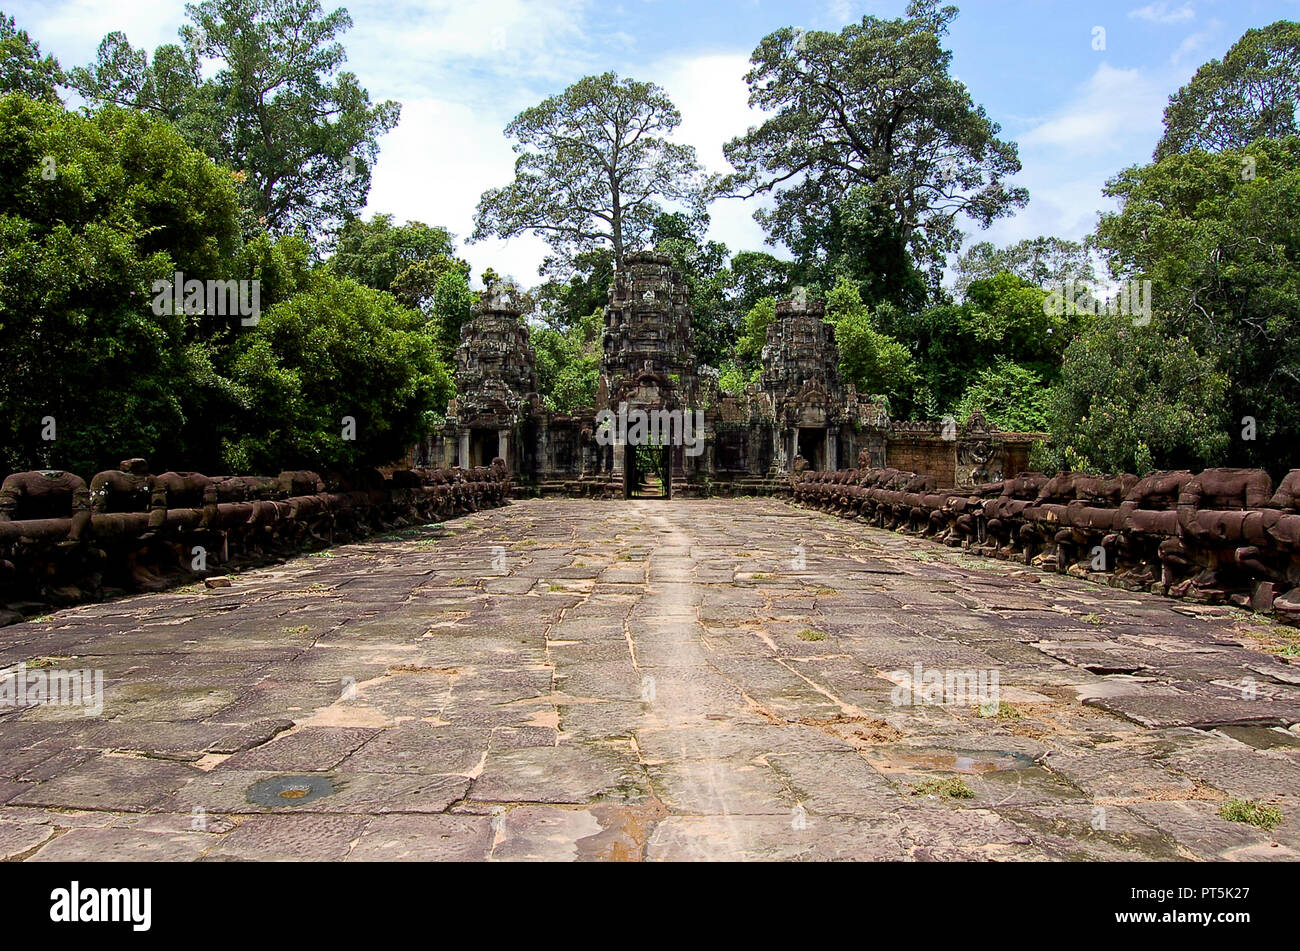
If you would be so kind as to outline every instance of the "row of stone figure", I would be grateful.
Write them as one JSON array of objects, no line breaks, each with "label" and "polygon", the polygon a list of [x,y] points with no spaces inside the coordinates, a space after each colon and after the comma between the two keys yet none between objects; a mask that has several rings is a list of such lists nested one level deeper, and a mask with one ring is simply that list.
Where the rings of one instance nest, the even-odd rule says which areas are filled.
[{"label": "row of stone figure", "polygon": [[1118,586],[1213,602],[1229,602],[1300,623],[1300,469],[1292,470],[1275,489],[1271,477],[1263,470],[1220,468],[1201,471],[1160,471],[1145,476],[1023,473],[1012,479],[959,489],[936,489],[934,478],[893,469],[803,473],[791,487],[796,502],[894,530],[923,536],[975,551]]},{"label": "row of stone figure", "polygon": [[90,482],[63,470],[21,472],[8,476],[0,487],[0,613],[7,621],[38,604],[66,604],[123,591],[157,590],[182,580],[198,580],[220,566],[242,567],[281,558],[306,548],[321,547],[408,525],[426,524],[506,503],[512,483],[504,462],[498,457],[491,466],[470,469],[398,470],[386,475],[373,469],[347,475],[288,470],[275,477],[234,476],[210,477],[189,471],[151,475],[144,459],[125,459],[118,469],[97,473]]}]

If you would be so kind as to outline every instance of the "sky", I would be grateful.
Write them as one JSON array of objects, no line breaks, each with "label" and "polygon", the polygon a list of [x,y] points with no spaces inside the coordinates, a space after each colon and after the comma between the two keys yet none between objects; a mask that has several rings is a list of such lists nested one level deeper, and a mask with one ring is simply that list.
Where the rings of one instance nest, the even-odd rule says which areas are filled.
[{"label": "sky", "polygon": [[[401,123],[383,138],[366,211],[444,226],[457,236],[476,276],[488,267],[532,285],[547,247],[534,235],[466,244],[479,194],[510,182],[515,156],[502,130],[514,115],[583,76],[608,70],[663,86],[684,117],[675,137],[694,146],[709,171],[728,171],[721,145],[762,119],[748,107],[744,79],[750,54],[764,35],[784,26],[835,31],[867,14],[888,18],[903,15],[905,0],[357,0],[344,0],[354,25],[343,37],[350,68],[375,100],[392,99],[402,103]],[[1028,207],[982,231],[971,225],[968,238],[1003,245],[1044,234],[1079,239],[1094,229],[1098,214],[1112,205],[1101,193],[1107,179],[1129,165],[1148,162],[1160,134],[1166,101],[1206,61],[1220,57],[1245,30],[1300,14],[1300,0],[955,0],[961,11],[944,44],[953,52],[953,70],[1001,129],[1001,137],[1018,143],[1023,169],[1014,179],[1031,193]],[[104,34],[121,29],[133,45],[150,49],[173,40],[185,19],[184,0],[0,0],[0,6],[66,68],[90,62]],[[710,235],[735,250],[766,248],[764,233],[752,219],[755,202],[724,198],[712,204]]]}]

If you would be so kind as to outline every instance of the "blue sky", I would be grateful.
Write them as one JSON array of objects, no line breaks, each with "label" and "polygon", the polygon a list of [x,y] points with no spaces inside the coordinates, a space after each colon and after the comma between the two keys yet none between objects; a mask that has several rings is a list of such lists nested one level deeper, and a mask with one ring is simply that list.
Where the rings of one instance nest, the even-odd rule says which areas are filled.
[{"label": "blue sky", "polygon": [[[368,209],[445,226],[464,239],[479,193],[510,179],[513,156],[501,130],[515,113],[588,73],[610,70],[663,85],[684,114],[679,137],[695,145],[707,167],[725,172],[720,145],[759,119],[747,106],[743,77],[749,55],[763,35],[785,25],[834,30],[867,14],[900,16],[906,0],[724,0],[621,0],[345,0],[355,25],[344,38],[351,67],[374,97],[403,102],[402,124],[383,140]],[[1106,201],[1100,193],[1105,180],[1126,165],[1147,161],[1158,138],[1166,99],[1208,59],[1220,57],[1246,29],[1297,16],[1300,0],[1098,0],[967,0],[948,38],[955,73],[1019,148],[1024,169],[1018,179],[1032,195],[1029,207],[969,239],[1007,243],[1042,233],[1077,238],[1091,230]],[[172,41],[185,18],[183,0],[144,0],[114,3],[91,0],[0,0],[0,5],[66,66],[88,63],[104,33],[120,28],[137,47]],[[463,252],[478,272],[488,266],[531,284],[546,247],[533,237],[468,245]],[[731,200],[714,204],[712,235],[736,250],[764,246],[749,203]],[[1096,27],[1105,29],[1105,50],[1093,49]]]}]

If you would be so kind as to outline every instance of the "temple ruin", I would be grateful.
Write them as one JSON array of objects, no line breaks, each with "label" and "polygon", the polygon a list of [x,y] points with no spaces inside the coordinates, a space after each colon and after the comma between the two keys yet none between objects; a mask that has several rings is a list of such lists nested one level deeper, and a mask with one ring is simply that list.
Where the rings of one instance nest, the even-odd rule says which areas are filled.
[{"label": "temple ruin", "polygon": [[[545,410],[538,393],[534,354],[521,308],[498,293],[487,296],[464,327],[455,370],[458,397],[450,404],[446,424],[415,449],[411,463],[420,466],[483,466],[498,456],[505,459],[519,492],[631,497],[641,491],[646,470],[654,468],[662,496],[763,493],[785,484],[793,472],[895,467],[931,476],[941,489],[1012,478],[1026,468],[1033,435],[996,432],[978,413],[964,426],[955,422],[911,423],[891,421],[882,398],[861,393],[840,378],[838,347],[822,301],[801,298],[779,302],[763,348],[761,378],[738,395],[720,392],[717,371],[696,363],[692,337],[692,312],[683,275],[663,253],[630,254],[612,282],[606,307],[600,380],[594,405],[569,414]],[[637,411],[681,414],[701,410],[704,422],[703,451],[691,453],[686,446],[637,443],[602,422],[610,415]]]}]

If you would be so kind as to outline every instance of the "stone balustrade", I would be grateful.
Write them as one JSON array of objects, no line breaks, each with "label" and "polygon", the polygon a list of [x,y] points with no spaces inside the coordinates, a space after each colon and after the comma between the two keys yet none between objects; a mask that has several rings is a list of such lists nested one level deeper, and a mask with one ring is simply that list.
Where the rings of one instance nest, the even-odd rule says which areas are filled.
[{"label": "stone balustrade", "polygon": [[1015,478],[959,489],[936,489],[934,478],[894,469],[863,469],[802,473],[792,478],[791,495],[795,503],[982,553],[1115,586],[1214,603],[1232,603],[1300,624],[1300,469],[1292,470],[1275,489],[1269,475],[1261,470],[1218,468],[1201,472],[1161,471],[1144,476],[1022,473]]},{"label": "stone balustrade", "polygon": [[52,605],[64,605],[128,592],[157,590],[238,568],[275,561],[304,550],[316,549],[404,526],[427,524],[507,503],[512,483],[503,461],[470,469],[400,469],[386,474],[377,470],[346,474],[287,471],[276,477],[248,476],[210,477],[193,471],[150,474],[145,460],[129,459],[89,480],[59,469],[14,473],[0,483],[0,624]]}]

